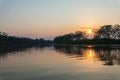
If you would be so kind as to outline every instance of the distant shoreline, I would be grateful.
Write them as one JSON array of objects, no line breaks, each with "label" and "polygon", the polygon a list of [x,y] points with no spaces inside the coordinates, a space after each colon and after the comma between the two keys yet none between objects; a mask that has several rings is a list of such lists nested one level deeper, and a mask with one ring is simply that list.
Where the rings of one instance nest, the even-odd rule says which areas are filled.
[{"label": "distant shoreline", "polygon": [[120,44],[53,44],[53,46],[84,46],[88,47],[101,46],[119,46],[120,48]]}]

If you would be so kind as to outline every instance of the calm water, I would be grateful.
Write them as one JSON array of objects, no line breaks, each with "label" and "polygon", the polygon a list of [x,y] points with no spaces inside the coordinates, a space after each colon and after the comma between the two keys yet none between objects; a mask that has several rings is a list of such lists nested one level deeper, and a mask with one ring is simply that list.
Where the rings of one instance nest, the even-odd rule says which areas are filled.
[{"label": "calm water", "polygon": [[120,80],[120,47],[118,46],[67,46],[63,45],[65,46],[56,46],[42,47],[22,48],[0,48],[0,80]]}]

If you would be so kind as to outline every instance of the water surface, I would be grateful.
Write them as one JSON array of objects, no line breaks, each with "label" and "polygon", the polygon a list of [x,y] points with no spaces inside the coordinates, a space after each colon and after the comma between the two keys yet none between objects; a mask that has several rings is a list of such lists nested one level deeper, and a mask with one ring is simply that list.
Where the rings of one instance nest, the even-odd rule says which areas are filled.
[{"label": "water surface", "polygon": [[68,45],[61,45],[57,46],[39,47],[23,48],[0,48],[0,80],[120,80],[120,47],[118,46],[92,46]]}]

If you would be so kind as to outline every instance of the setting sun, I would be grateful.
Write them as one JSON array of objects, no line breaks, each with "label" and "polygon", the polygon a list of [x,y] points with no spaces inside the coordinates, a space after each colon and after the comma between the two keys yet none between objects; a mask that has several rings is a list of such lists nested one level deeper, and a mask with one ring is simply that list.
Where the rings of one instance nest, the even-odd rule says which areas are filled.
[{"label": "setting sun", "polygon": [[92,29],[90,29],[86,32],[89,34],[92,34]]}]

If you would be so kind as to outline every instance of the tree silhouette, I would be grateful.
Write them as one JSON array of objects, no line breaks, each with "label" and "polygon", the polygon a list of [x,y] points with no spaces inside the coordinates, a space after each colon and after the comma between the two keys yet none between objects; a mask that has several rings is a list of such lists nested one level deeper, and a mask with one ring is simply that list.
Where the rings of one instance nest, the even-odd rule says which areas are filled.
[{"label": "tree silhouette", "polygon": [[24,37],[20,37],[16,36],[18,37],[14,36],[10,36],[5,32],[0,32],[0,46],[6,46],[19,45],[41,45],[52,44],[52,41],[48,40],[40,39],[33,39]]},{"label": "tree silhouette", "polygon": [[76,31],[75,33],[66,34],[61,36],[56,37],[54,40],[55,43],[58,44],[72,44],[80,41],[81,40],[86,39],[85,34],[84,33],[80,31]]},{"label": "tree silhouette", "polygon": [[97,39],[114,39],[115,40],[120,39],[120,25],[118,24],[113,26],[111,25],[107,25],[103,26],[95,33],[94,38]]},{"label": "tree silhouette", "polygon": [[112,38],[112,34],[111,34],[113,30],[112,26],[113,27],[112,25],[105,25],[103,26],[95,33],[94,38],[97,39],[111,39]]},{"label": "tree silhouette", "polygon": [[120,25],[118,24],[116,25],[115,25],[112,33],[113,35],[113,39],[120,39]]}]

